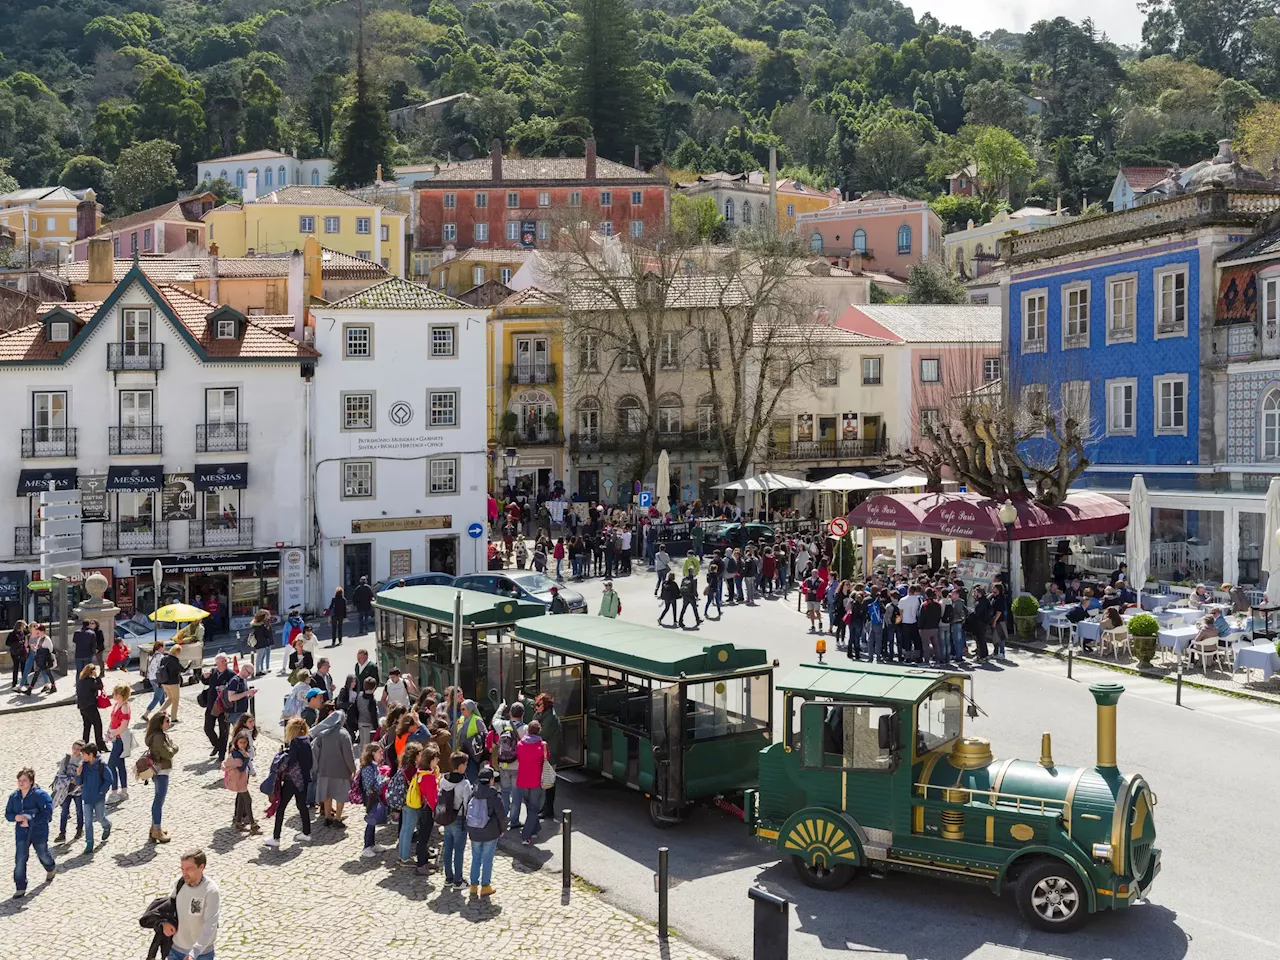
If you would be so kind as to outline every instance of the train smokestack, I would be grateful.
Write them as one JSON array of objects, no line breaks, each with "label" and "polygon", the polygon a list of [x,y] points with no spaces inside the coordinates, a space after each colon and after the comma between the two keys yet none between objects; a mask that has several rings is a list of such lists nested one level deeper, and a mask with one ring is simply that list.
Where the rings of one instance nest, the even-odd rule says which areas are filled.
[{"label": "train smokestack", "polygon": [[1117,741],[1116,710],[1119,699],[1125,688],[1120,683],[1104,682],[1091,685],[1089,689],[1096,702],[1097,742],[1097,768],[1102,769],[1116,769]]}]

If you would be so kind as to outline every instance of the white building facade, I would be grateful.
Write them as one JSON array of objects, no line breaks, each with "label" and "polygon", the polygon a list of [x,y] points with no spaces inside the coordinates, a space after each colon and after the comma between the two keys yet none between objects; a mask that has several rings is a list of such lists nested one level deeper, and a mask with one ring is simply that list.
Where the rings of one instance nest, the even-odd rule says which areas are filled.
[{"label": "white building facade", "polygon": [[487,487],[485,329],[486,310],[459,302],[431,289],[400,278],[392,278],[316,311],[316,347],[325,358],[318,377],[312,413],[321,588],[327,599],[339,585],[350,591],[363,575],[371,582],[422,572],[465,574],[484,567],[484,541],[467,535],[472,524],[486,525]]},{"label": "white building facade", "polygon": [[265,149],[241,154],[202,161],[197,164],[197,180],[200,185],[221,177],[243,192],[248,183],[250,172],[256,173],[257,190],[262,194],[286,186],[315,186],[328,184],[334,162],[328,158],[304,159],[275,150]]},{"label": "white building facade", "polygon": [[48,593],[27,588],[40,575],[38,493],[50,487],[81,490],[83,570],[101,572],[110,580],[110,595],[125,612],[150,613],[157,603],[151,572],[156,559],[163,565],[160,603],[217,597],[219,614],[209,621],[215,633],[243,628],[260,605],[276,610],[305,603],[306,532],[305,397],[317,354],[292,336],[292,317],[247,316],[176,287],[152,284],[135,265],[104,302],[45,304],[37,323],[0,334],[0,404],[11,412],[9,465],[0,512],[0,627],[22,617],[48,617]]}]

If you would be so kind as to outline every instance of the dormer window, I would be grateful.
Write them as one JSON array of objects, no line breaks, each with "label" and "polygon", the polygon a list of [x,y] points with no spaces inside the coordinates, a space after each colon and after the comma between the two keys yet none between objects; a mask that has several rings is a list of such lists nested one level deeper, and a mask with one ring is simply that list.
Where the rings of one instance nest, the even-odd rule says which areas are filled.
[{"label": "dormer window", "polygon": [[70,342],[83,326],[83,320],[61,307],[55,307],[41,318],[44,325],[44,331],[47,342],[52,343],[65,344]]},{"label": "dormer window", "polygon": [[69,322],[65,321],[55,321],[50,323],[49,328],[49,338],[50,342],[68,342],[70,339],[70,332],[71,326]]},{"label": "dormer window", "polygon": [[245,315],[239,311],[227,305],[221,305],[206,316],[207,329],[215,340],[238,340],[244,329]]},{"label": "dormer window", "polygon": [[216,334],[217,339],[236,339],[236,320],[228,319],[217,321]]}]

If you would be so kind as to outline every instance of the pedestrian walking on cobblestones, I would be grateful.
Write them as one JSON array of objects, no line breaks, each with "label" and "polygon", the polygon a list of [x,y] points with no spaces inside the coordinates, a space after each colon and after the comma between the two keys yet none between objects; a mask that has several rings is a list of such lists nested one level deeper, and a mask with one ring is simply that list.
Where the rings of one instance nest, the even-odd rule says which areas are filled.
[{"label": "pedestrian walking on cobblestones", "polygon": [[85,745],[82,758],[76,777],[76,781],[82,792],[82,800],[85,812],[86,844],[84,851],[86,855],[94,852],[94,825],[95,819],[103,825],[102,842],[106,842],[111,832],[112,827],[106,815],[106,798],[111,780],[111,776],[106,764],[101,758],[95,745],[90,743]]},{"label": "pedestrian walking on cobblestones", "polygon": [[436,824],[441,826],[443,831],[442,857],[445,886],[464,887],[463,870],[463,860],[467,841],[466,826],[466,810],[473,788],[465,776],[468,757],[463,752],[455,752],[449,759],[451,771],[441,780],[434,818]]},{"label": "pedestrian walking on cobblestones", "polygon": [[132,691],[128,684],[120,684],[114,687],[112,694],[112,706],[109,718],[106,738],[110,746],[108,768],[112,776],[111,794],[109,799],[113,802],[128,799],[128,782],[125,758],[132,752],[133,736],[129,728],[131,713],[129,703]]},{"label": "pedestrian walking on cobblestones", "polygon": [[11,663],[11,688],[16,690],[23,675],[23,668],[27,654],[26,625],[24,621],[18,620],[6,637],[6,643]]},{"label": "pedestrian walking on cobblestones", "polygon": [[30,850],[34,848],[39,862],[46,870],[46,883],[52,882],[56,872],[54,859],[48,848],[49,828],[53,811],[53,803],[49,793],[36,786],[34,770],[22,767],[17,773],[17,789],[10,794],[6,807],[6,820],[15,824],[15,864],[14,877],[15,889],[14,900],[23,897],[27,889],[27,867]]},{"label": "pedestrian walking on cobblestones", "polygon": [[173,759],[179,749],[167,733],[171,723],[166,713],[160,712],[148,721],[144,742],[153,764],[154,774],[152,782],[155,791],[152,806],[150,839],[158,843],[169,843],[169,834],[162,829],[163,808],[167,796]]},{"label": "pedestrian walking on cobblestones", "polygon": [[358,776],[359,786],[365,809],[365,825],[362,858],[371,859],[384,852],[384,848],[375,843],[376,827],[387,821],[387,807],[381,796],[388,780],[380,768],[384,752],[381,744],[371,743],[363,748]]},{"label": "pedestrian walking on cobblestones", "polygon": [[204,707],[204,732],[211,746],[210,757],[215,758],[221,763],[225,756],[230,722],[226,708],[227,704],[223,691],[235,674],[229,669],[228,658],[223,654],[218,654],[213,668],[201,676],[206,689],[200,693],[200,701]]},{"label": "pedestrian walking on cobblestones", "polygon": [[515,800],[510,809],[510,828],[514,830],[519,826],[520,807],[524,807],[524,821],[521,838],[524,845],[531,845],[540,828],[539,820],[544,798],[542,779],[544,765],[549,759],[547,746],[541,737],[541,725],[536,719],[528,725],[526,735],[521,739],[517,748],[518,760],[516,774],[516,789]]},{"label": "pedestrian walking on cobblestones", "polygon": [[239,831],[252,829],[257,833],[257,825],[253,818],[251,797],[248,791],[250,778],[255,774],[251,758],[252,752],[252,736],[246,731],[242,730],[232,741],[230,751],[222,765],[224,773],[224,786],[234,794],[233,830]]},{"label": "pedestrian walking on cobblestones", "polygon": [[83,806],[80,788],[75,779],[83,753],[83,741],[79,740],[72,743],[70,752],[59,762],[51,786],[52,805],[61,809],[59,832],[54,841],[59,844],[65,842],[70,810],[74,806],[76,817],[76,830],[73,840],[79,840],[83,834]]},{"label": "pedestrian walking on cobblestones", "polygon": [[157,679],[164,691],[165,702],[160,711],[169,711],[172,724],[179,721],[178,715],[183,668],[179,659],[181,645],[175,643],[163,656],[157,674]]},{"label": "pedestrian walking on cobblestones", "polygon": [[341,645],[343,641],[343,632],[347,611],[347,603],[342,586],[337,587],[328,607],[328,613],[331,629],[331,638],[330,647]]},{"label": "pedestrian walking on cobblestones", "polygon": [[294,718],[286,726],[283,751],[284,758],[277,768],[277,786],[279,797],[275,812],[275,823],[272,837],[264,841],[268,847],[278,847],[288,805],[290,800],[294,801],[301,819],[301,831],[293,835],[296,842],[308,842],[311,838],[310,812],[307,803],[307,790],[312,778],[312,752],[309,740],[309,729],[305,720]]},{"label": "pedestrian walking on cobblestones", "polygon": [[477,785],[467,804],[465,815],[468,835],[471,841],[470,896],[489,896],[496,892],[491,882],[494,856],[499,838],[505,833],[507,814],[498,791],[493,786],[495,774],[491,767],[486,766],[479,771]]},{"label": "pedestrian walking on cobblestones", "polygon": [[163,931],[173,937],[167,960],[214,960],[220,916],[220,891],[217,883],[205,873],[207,859],[203,850],[195,849],[183,853],[181,861],[182,883],[175,896],[177,919],[176,927]]},{"label": "pedestrian walking on cobblestones", "polygon": [[[98,668],[89,662],[81,670],[76,681],[76,701],[83,723],[82,741],[92,742],[101,752],[107,749],[103,737],[102,720],[99,705],[99,698],[102,694],[102,682],[98,675]],[[94,738],[90,741],[91,732]]]}]

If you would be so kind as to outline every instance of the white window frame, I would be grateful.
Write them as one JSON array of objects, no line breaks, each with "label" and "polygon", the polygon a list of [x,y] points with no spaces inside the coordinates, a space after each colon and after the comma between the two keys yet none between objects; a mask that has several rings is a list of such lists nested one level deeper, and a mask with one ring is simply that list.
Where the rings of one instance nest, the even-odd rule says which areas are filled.
[{"label": "white window frame", "polygon": [[[440,390],[434,389],[428,391],[426,408],[427,416],[427,427],[432,430],[451,429],[457,429],[460,424],[460,408],[459,403],[461,394],[458,389],[446,389]],[[437,399],[444,401],[451,397],[451,422],[437,421],[437,413],[444,413],[444,407],[437,411],[436,406]]]},{"label": "white window frame", "polygon": [[389,242],[390,232],[390,227],[387,223],[380,226],[380,240],[383,242]]},{"label": "white window frame", "polygon": [[[985,385],[996,381],[1001,378],[1001,362],[1002,358],[999,356],[986,356],[983,358],[982,381]],[[994,375],[990,374],[990,369],[994,369]]]},{"label": "white window frame", "polygon": [[665,331],[660,335],[659,346],[659,368],[666,371],[677,370],[680,366],[680,333],[673,331]]},{"label": "white window frame", "polygon": [[581,367],[584,372],[599,372],[599,342],[597,336],[590,334],[584,334],[580,342],[579,353]]},{"label": "white window frame", "polygon": [[643,206],[643,190],[631,190],[631,206]]},{"label": "white window frame", "polygon": [[[343,358],[347,360],[358,360],[363,361],[373,359],[374,333],[372,324],[356,323],[344,323],[343,328]],[[359,349],[353,350],[353,333],[359,342],[361,330],[364,332],[364,350],[362,353]]]},{"label": "white window frame", "polygon": [[581,205],[582,196],[581,191],[574,190],[576,191],[570,191],[568,197],[568,205],[571,207],[580,207]]},{"label": "white window frame", "polygon": [[361,259],[372,261],[372,251],[368,250],[357,250],[355,256]]},{"label": "white window frame", "polygon": [[356,217],[356,233],[366,235],[371,233],[371,218],[367,217]]},{"label": "white window frame", "polygon": [[[1107,277],[1106,326],[1106,345],[1136,342],[1137,297],[1138,277],[1136,273],[1131,273]],[[1130,285],[1131,289],[1121,298],[1129,323],[1125,328],[1116,328],[1116,309],[1117,289]],[[1123,329],[1123,333],[1116,333],[1117,329]]]},{"label": "white window frame", "polygon": [[[340,495],[340,500],[369,500],[376,499],[376,460],[372,459],[362,458],[341,461],[342,477],[342,487]],[[353,492],[353,488],[358,490],[361,483],[367,484],[368,493]],[[363,472],[365,476],[355,476],[351,474]]]},{"label": "white window frame", "polygon": [[451,358],[457,356],[457,326],[450,324],[438,324],[430,326],[429,337],[431,358]]},{"label": "white window frame", "polygon": [[606,237],[614,235],[613,225],[612,221],[602,221],[600,224],[600,233]]},{"label": "white window frame", "polygon": [[500,270],[500,282],[504,285],[509,285],[513,275],[513,270],[509,267],[502,267]]},{"label": "white window frame", "polygon": [[445,192],[443,196],[443,207],[446,209],[456,209],[456,193],[452,192]]},{"label": "white window frame", "polygon": [[518,209],[520,206],[520,195],[518,191],[508,191],[506,195],[506,205],[508,209]]},{"label": "white window frame", "polygon": [[[341,417],[340,426],[341,432],[367,432],[376,429],[376,391],[341,391],[340,396],[340,413]],[[357,401],[363,398],[367,398],[369,411],[368,425],[351,425],[349,401]]]},{"label": "white window frame", "polygon": [[[1180,265],[1155,271],[1153,277],[1153,321],[1154,339],[1185,338],[1189,335],[1189,301],[1190,293],[1188,268],[1184,265]],[[1163,304],[1163,296],[1162,285],[1165,280],[1175,278],[1181,274],[1182,279],[1182,314],[1180,327],[1165,332],[1161,331]],[[1174,289],[1174,310],[1176,314],[1176,283]]]},{"label": "white window frame", "polygon": [[794,204],[786,204],[786,216],[789,218],[794,218],[795,214],[795,209]]},{"label": "white window frame", "polygon": [[544,190],[540,190],[537,194],[537,206],[544,208],[551,206],[551,195],[550,191]]},{"label": "white window frame", "polygon": [[677,435],[683,430],[683,409],[681,405],[666,404],[658,407],[658,431],[660,435]]},{"label": "white window frame", "polygon": [[550,239],[550,222],[546,220],[540,220],[536,222],[536,239],[539,241],[546,241]]},{"label": "white window frame", "polygon": [[603,207],[612,205],[612,190],[601,190],[599,194],[599,205]]},{"label": "white window frame", "polygon": [[50,323],[50,341],[62,343],[69,342],[70,338],[71,325],[69,321],[54,321]]},{"label": "white window frame", "polygon": [[[1048,288],[1037,288],[1024,291],[1021,297],[1021,329],[1020,346],[1022,354],[1035,353],[1046,353],[1047,347]],[[1030,337],[1031,332],[1029,323],[1031,312],[1029,308],[1032,301],[1039,301],[1039,337]]]},{"label": "white window frame", "polygon": [[479,243],[487,242],[489,238],[489,224],[486,222],[476,222],[473,227],[474,242]]},{"label": "white window frame", "polygon": [[[1166,374],[1153,376],[1153,434],[1157,436],[1187,436],[1189,416],[1189,377],[1185,374]],[[1162,389],[1165,384],[1180,384],[1182,388],[1182,426],[1172,425],[1165,426],[1162,422]]]},{"label": "white window frame", "polygon": [[[1280,460],[1280,404],[1268,411],[1267,404],[1272,397],[1280,399],[1280,388],[1273,387],[1263,392],[1259,405],[1258,433],[1259,453],[1259,461],[1266,462]],[[1273,420],[1272,424],[1268,426],[1268,419]],[[1268,431],[1272,436],[1268,441]]]},{"label": "white window frame", "polygon": [[925,429],[926,425],[930,423],[936,427],[940,423],[941,417],[939,408],[921,408],[919,411],[919,418],[917,426],[918,433],[921,438],[927,438],[928,436]]},{"label": "white window frame", "polygon": [[[860,358],[861,376],[861,382],[863,386],[879,386],[883,384],[883,358],[879,356],[865,356]],[[869,377],[868,364],[874,364],[874,375]]]},{"label": "white window frame", "polygon": [[442,225],[442,240],[445,242],[456,242],[457,238],[457,227],[456,223],[451,222],[447,222]]},{"label": "white window frame", "polygon": [[485,268],[482,266],[475,266],[472,271],[472,286],[478,286],[484,283],[486,279],[485,272]]},{"label": "white window frame", "polygon": [[[433,457],[427,461],[426,478],[426,496],[448,496],[457,495],[460,489],[459,482],[460,459],[456,456]],[[437,467],[445,468],[439,472],[443,475],[447,474],[448,483],[447,487],[436,488],[437,479],[442,479],[437,477]]]},{"label": "white window frame", "polygon": [[231,319],[221,319],[217,321],[215,339],[235,339],[235,335],[236,321]]},{"label": "white window frame", "polygon": [[1069,417],[1074,406],[1072,394],[1083,394],[1081,406],[1083,407],[1083,417],[1075,415],[1076,422],[1087,426],[1083,432],[1087,437],[1089,433],[1087,427],[1091,420],[1091,399],[1090,380],[1069,380],[1062,383],[1060,389],[1060,395],[1063,423]]},{"label": "white window frame", "polygon": [[643,236],[644,220],[630,220],[630,236],[633,238],[639,238]]},{"label": "white window frame", "polygon": [[323,221],[325,234],[337,234],[341,232],[341,220],[340,216],[324,216]]},{"label": "white window frame", "polygon": [[[1105,381],[1106,395],[1106,436],[1136,436],[1137,414],[1138,382],[1136,378],[1116,378]],[[1127,388],[1131,391],[1128,400],[1127,418],[1129,422],[1128,427],[1115,425],[1116,401],[1116,391]]]},{"label": "white window frame", "polygon": [[635,372],[639,370],[640,356],[639,343],[633,339],[622,346],[619,351],[619,370],[626,372]]},{"label": "white window frame", "polygon": [[[1091,285],[1087,282],[1064,284],[1061,290],[1061,350],[1088,348],[1090,337]],[[1077,303],[1074,308],[1070,304],[1074,294]],[[1070,331],[1073,323],[1076,328],[1075,332]],[[1073,308],[1075,312],[1075,320],[1071,316]]]},{"label": "white window frame", "polygon": [[1261,289],[1259,291],[1258,306],[1260,322],[1260,336],[1263,341],[1280,337],[1280,276],[1260,278]]},{"label": "white window frame", "polygon": [[306,216],[304,215],[299,217],[299,232],[305,234],[315,234],[315,220],[314,216]]},{"label": "white window frame", "polygon": [[517,220],[506,220],[505,235],[507,241],[519,241],[521,238],[521,223]]},{"label": "white window frame", "polygon": [[699,369],[720,369],[722,360],[721,356],[719,331],[703,328],[699,333]]}]

